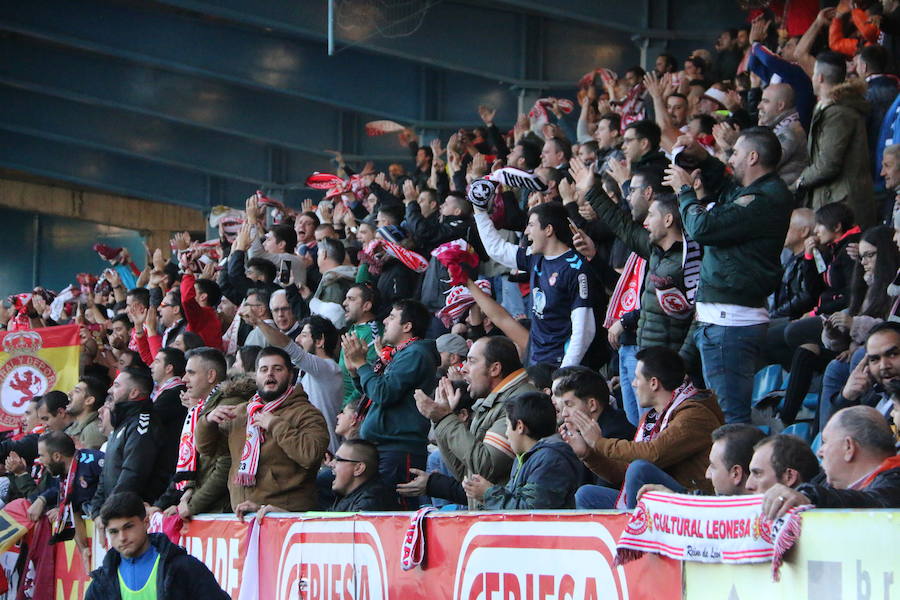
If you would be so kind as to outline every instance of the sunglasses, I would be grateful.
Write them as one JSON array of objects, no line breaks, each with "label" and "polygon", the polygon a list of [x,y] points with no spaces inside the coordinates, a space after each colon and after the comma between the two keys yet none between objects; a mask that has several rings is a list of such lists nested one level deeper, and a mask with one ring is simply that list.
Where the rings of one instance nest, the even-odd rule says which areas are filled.
[{"label": "sunglasses", "polygon": [[362,461],[345,458],[335,455],[333,459],[338,462],[359,463],[364,461]]}]

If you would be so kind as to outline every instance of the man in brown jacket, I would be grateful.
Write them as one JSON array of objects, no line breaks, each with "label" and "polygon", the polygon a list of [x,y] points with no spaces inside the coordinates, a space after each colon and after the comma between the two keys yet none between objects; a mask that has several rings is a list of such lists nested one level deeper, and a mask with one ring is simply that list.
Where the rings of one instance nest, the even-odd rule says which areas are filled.
[{"label": "man in brown jacket", "polygon": [[814,209],[833,202],[844,202],[851,208],[858,224],[864,229],[876,223],[877,217],[867,136],[866,121],[869,105],[865,98],[865,84],[861,82],[846,82],[846,61],[842,55],[832,52],[823,52],[817,55],[812,82],[818,101],[813,114],[808,141],[810,165],[802,171],[797,185],[808,193],[807,204]]},{"label": "man in brown jacket", "polygon": [[605,438],[596,421],[577,413],[566,418],[564,425],[565,438],[579,457],[594,473],[617,486],[622,486],[622,490],[592,485],[581,486],[576,494],[576,508],[583,509],[634,508],[638,491],[642,485],[651,483],[660,484],[680,493],[695,489],[711,494],[712,488],[705,475],[708,466],[712,431],[724,423],[724,418],[714,393],[708,390],[697,390],[685,378],[685,370],[682,360],[676,351],[663,347],[649,347],[638,352],[634,386],[641,407],[651,409],[641,420],[634,441]]},{"label": "man in brown jacket", "polygon": [[315,478],[329,441],[329,434],[324,417],[308,400],[301,387],[293,385],[295,376],[289,355],[279,348],[267,347],[259,352],[256,367],[257,394],[248,402],[233,406],[219,406],[198,422],[196,434],[197,446],[201,455],[215,452],[220,439],[226,436],[232,460],[228,484],[232,506],[240,513],[242,503],[247,502],[257,505],[276,505],[286,511],[295,512],[316,509]]}]

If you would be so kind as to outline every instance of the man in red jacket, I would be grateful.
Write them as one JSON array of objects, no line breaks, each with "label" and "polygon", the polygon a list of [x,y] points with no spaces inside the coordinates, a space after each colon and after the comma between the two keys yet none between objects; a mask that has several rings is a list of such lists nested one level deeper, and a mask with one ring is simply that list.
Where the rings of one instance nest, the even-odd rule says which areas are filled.
[{"label": "man in red jacket", "polygon": [[221,323],[215,309],[221,300],[222,296],[221,289],[214,281],[202,278],[196,279],[194,273],[185,273],[182,278],[180,287],[182,310],[187,322],[187,330],[198,334],[207,346],[222,350]]}]

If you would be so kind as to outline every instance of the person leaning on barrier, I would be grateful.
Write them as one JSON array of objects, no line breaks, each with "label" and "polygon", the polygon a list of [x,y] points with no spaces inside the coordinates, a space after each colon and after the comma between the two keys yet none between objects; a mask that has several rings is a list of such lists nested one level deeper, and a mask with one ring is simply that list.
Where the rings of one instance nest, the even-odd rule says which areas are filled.
[{"label": "person leaning on barrier", "polygon": [[364,440],[346,440],[338,449],[333,458],[335,478],[331,489],[340,497],[330,509],[335,512],[382,511],[399,509],[395,493],[384,486],[380,479],[378,471],[378,450],[374,443]]},{"label": "person leaning on barrier", "polygon": [[763,439],[755,445],[753,456],[750,462],[750,469],[745,486],[748,493],[757,494],[766,493],[774,484],[781,484],[794,488],[803,483],[811,482],[820,472],[819,464],[814,453],[806,441],[796,436],[784,434],[777,434]]},{"label": "person leaning on barrier", "polygon": [[874,408],[866,406],[854,406],[838,411],[830,420],[822,433],[822,444],[818,452],[828,484],[805,483],[794,489],[780,483],[774,485],[765,494],[763,512],[771,519],[782,516],[794,507],[811,504],[819,508],[900,508],[900,459],[897,455],[894,435],[882,414]]}]

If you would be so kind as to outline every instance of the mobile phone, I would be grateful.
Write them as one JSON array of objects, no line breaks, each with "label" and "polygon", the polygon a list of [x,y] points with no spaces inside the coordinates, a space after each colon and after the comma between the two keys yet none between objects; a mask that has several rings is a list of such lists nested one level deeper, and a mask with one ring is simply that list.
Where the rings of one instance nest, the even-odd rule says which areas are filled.
[{"label": "mobile phone", "polygon": [[279,270],[278,279],[279,283],[284,285],[288,284],[290,280],[291,270],[291,262],[289,259],[285,259],[281,262]]}]

